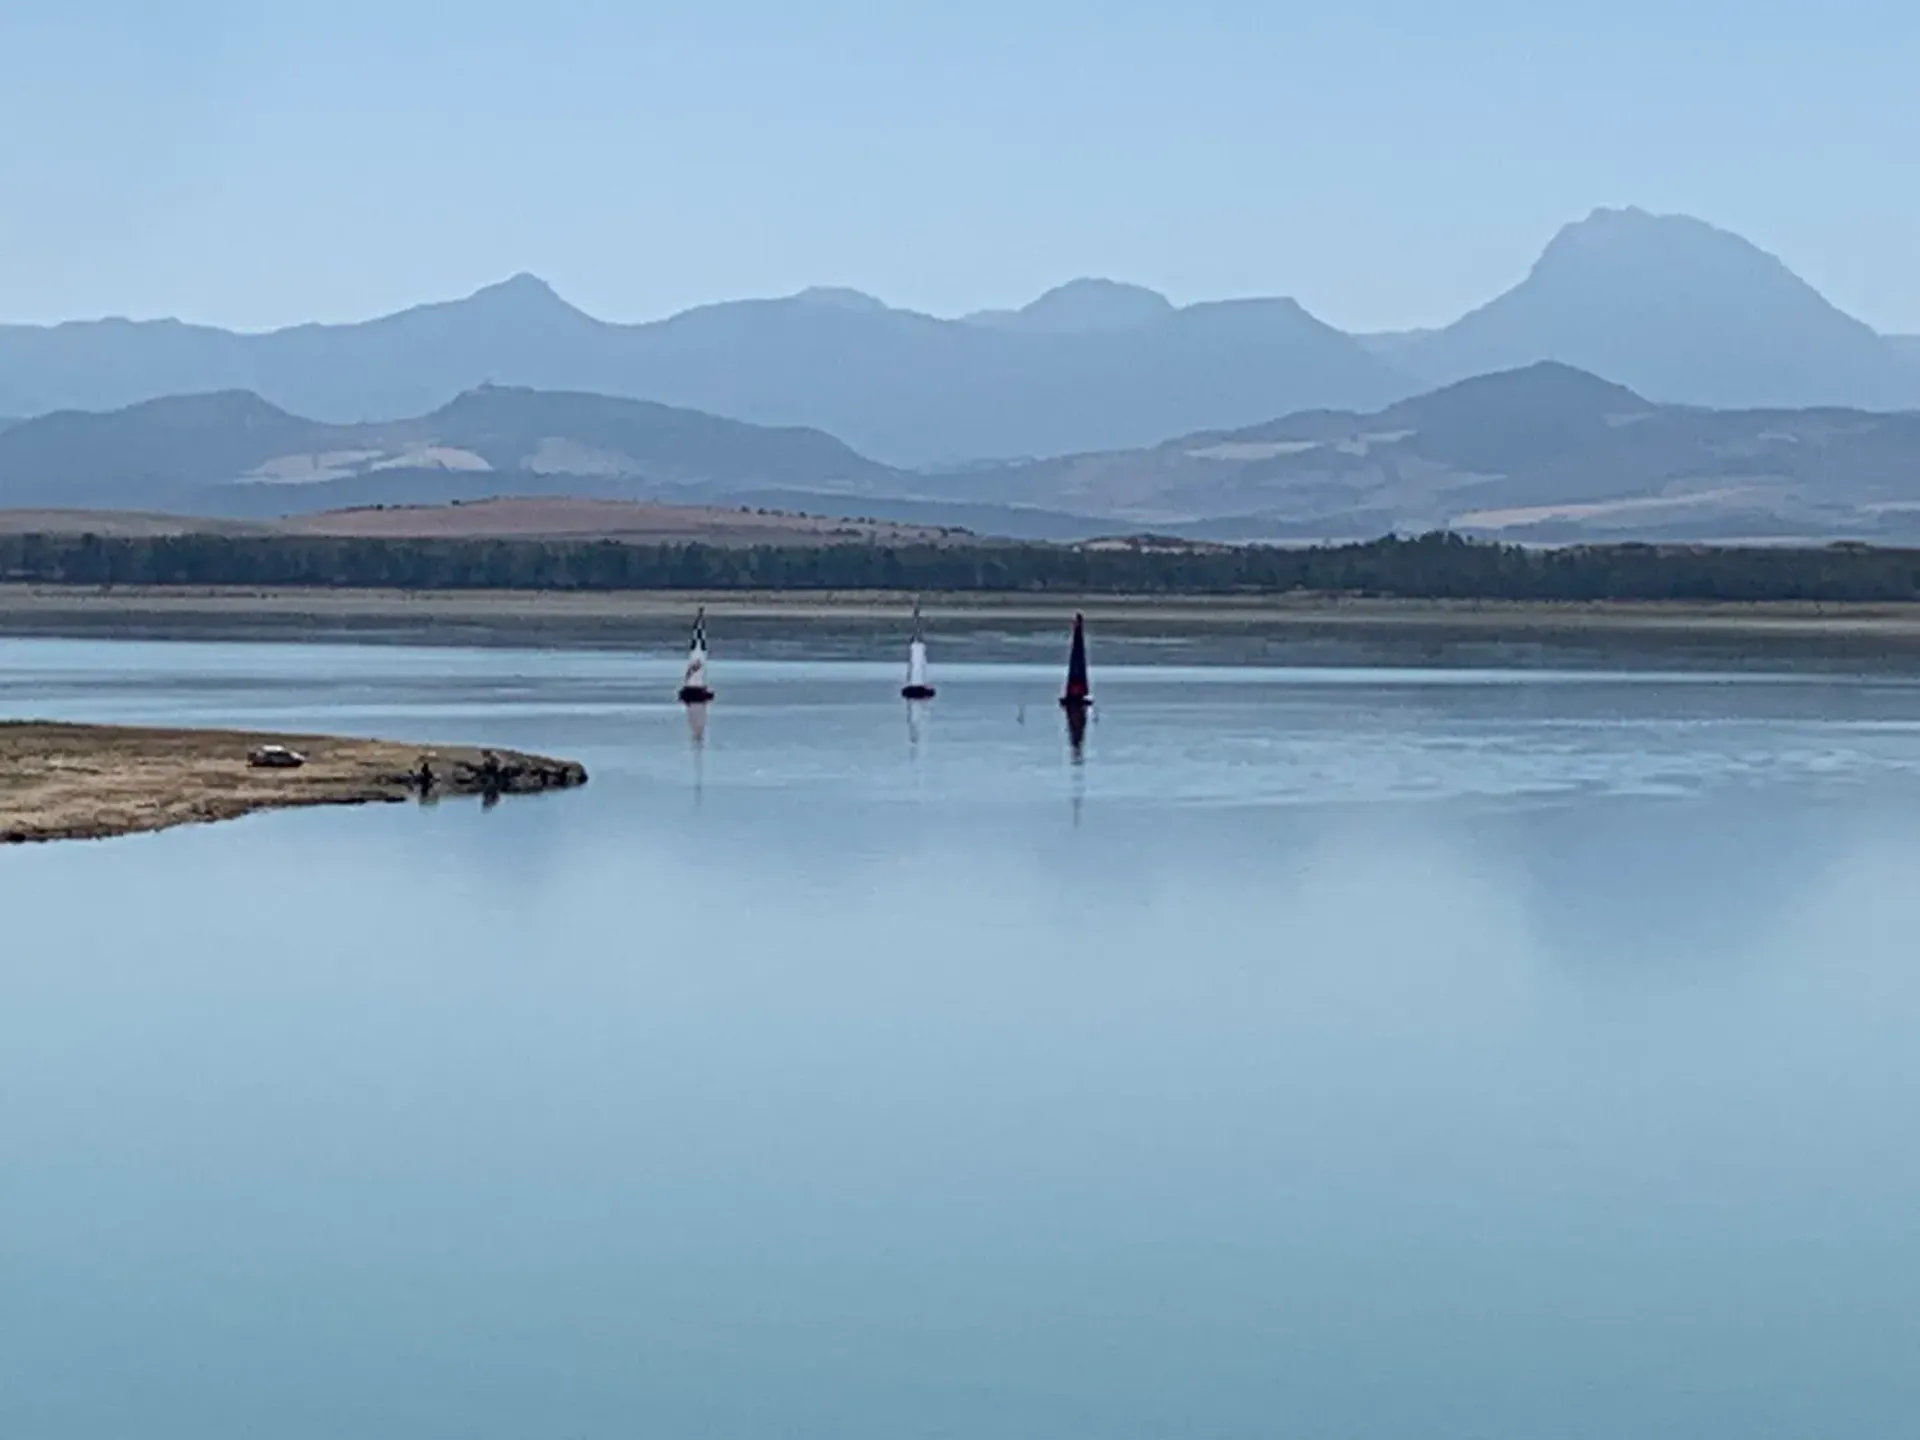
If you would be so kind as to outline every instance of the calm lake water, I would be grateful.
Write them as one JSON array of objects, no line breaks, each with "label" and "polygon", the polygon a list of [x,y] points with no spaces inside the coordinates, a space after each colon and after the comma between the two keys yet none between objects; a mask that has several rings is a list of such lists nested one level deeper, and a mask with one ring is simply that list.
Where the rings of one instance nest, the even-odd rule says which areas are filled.
[{"label": "calm lake water", "polygon": [[369,647],[0,640],[0,713],[323,730],[519,745],[586,761],[587,790],[537,799],[282,814],[148,837],[0,852],[0,1428],[7,1440],[597,1440],[601,1437],[1449,1437],[1906,1438],[1920,1421],[1920,685],[1911,674],[1265,669],[1115,663],[1095,645],[1100,717],[1075,765],[1053,699],[1059,648],[935,667],[940,698],[910,725],[894,663],[721,656],[703,744],[669,696],[678,656]]}]

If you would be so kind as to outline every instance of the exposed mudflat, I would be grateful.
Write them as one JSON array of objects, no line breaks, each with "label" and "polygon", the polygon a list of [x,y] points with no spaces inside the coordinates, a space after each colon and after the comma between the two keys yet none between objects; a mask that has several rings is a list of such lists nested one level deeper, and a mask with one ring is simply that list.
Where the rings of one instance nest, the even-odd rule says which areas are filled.
[{"label": "exposed mudflat", "polygon": [[[1313,594],[1159,596],[954,592],[921,596],[927,616],[957,622],[1058,621],[1079,609],[1095,620],[1164,628],[1263,625],[1283,629],[1335,626],[1353,629],[1467,628],[1494,635],[1555,630],[1724,634],[1870,634],[1920,637],[1920,605],[1893,603],[1615,601],[1575,602],[1356,598]],[[102,587],[0,583],[0,632],[29,633],[92,620],[359,620],[414,623],[624,622],[689,618],[697,605],[717,617],[800,619],[896,618],[909,611],[916,595],[906,592],[814,590],[707,591],[385,590],[308,587]]]},{"label": "exposed mudflat", "polygon": [[[580,764],[500,750],[412,745],[380,740],[190,729],[160,729],[35,722],[0,723],[0,843],[101,838],[235,818],[258,811],[301,806],[390,802],[423,796],[520,794],[578,786],[588,777]],[[249,763],[249,754],[266,745],[284,746],[306,759],[297,769],[257,768]]]}]

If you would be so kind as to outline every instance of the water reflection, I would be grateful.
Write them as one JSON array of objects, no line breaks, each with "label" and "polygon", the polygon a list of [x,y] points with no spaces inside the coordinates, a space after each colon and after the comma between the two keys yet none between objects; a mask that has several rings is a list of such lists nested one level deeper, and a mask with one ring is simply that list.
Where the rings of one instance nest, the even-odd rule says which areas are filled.
[{"label": "water reflection", "polygon": [[[963,1435],[1531,1437],[1586,1431],[1656,1440],[1907,1433],[1920,1393],[1908,1356],[1920,1342],[1920,1158],[1907,1133],[1920,1092],[1920,981],[1910,960],[1920,905],[1920,691],[1373,681],[1102,672],[1117,722],[1092,758],[1067,716],[1073,816],[1097,780],[1101,822],[1058,844],[1059,734],[1008,723],[1021,695],[1050,706],[1052,671],[943,671],[939,744],[911,709],[903,754],[891,670],[872,672],[873,703],[846,703],[846,671],[795,663],[732,681],[701,816],[649,801],[702,776],[706,707],[688,708],[686,746],[617,660],[530,655],[537,694],[508,695],[492,656],[415,656],[369,701],[358,657],[263,651],[231,660],[245,686],[182,682],[157,703],[142,647],[94,647],[86,705],[117,693],[129,720],[252,718],[273,729],[420,732],[582,758],[595,781],[570,795],[511,800],[483,826],[464,808],[290,814],[103,845],[0,854],[0,1156],[0,1434],[468,1438],[614,1433],[643,1413],[661,1434],[883,1440],[941,1423]],[[285,905],[319,874],[355,902],[290,925]]]},{"label": "water reflection", "polygon": [[1088,723],[1091,707],[1090,703],[1073,703],[1063,700],[1062,705],[1069,746],[1070,772],[1070,801],[1073,827],[1079,829],[1083,816],[1086,782],[1085,769],[1085,746]]},{"label": "water reflection", "polygon": [[691,758],[696,805],[702,800],[704,791],[705,765],[708,702],[694,701],[682,705],[686,715],[689,749]]},{"label": "water reflection", "polygon": [[1072,764],[1082,764],[1089,716],[1089,706],[1075,704],[1062,704]]}]

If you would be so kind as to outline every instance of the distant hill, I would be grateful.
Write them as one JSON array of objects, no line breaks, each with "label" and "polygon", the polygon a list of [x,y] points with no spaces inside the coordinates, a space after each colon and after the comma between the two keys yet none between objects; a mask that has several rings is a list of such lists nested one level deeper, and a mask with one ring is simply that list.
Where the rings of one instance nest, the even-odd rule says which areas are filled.
[{"label": "distant hill", "polygon": [[277,521],[270,528],[274,533],[373,538],[498,538],[584,540],[608,539],[645,544],[693,542],[720,545],[946,544],[975,538],[958,529],[811,515],[790,510],[740,506],[693,506],[564,497],[548,499],[517,497],[442,506],[383,506],[331,511]]},{"label": "distant hill", "polygon": [[750,507],[700,507],[599,499],[522,497],[428,506],[386,505],[327,511],[270,521],[219,520],[199,516],[112,510],[0,510],[0,535],[92,535],[117,538],[146,538],[200,534],[239,536],[289,535],[383,539],[532,539],[578,541],[613,540],[634,544],[697,543],[720,546],[873,544],[896,545],[954,544],[975,538],[955,529],[856,520]]},{"label": "distant hill", "polygon": [[416,419],[357,425],[328,424],[292,415],[248,391],[158,399],[109,413],[59,412],[21,423],[0,434],[0,505],[11,507],[104,507],[267,515],[361,503],[435,502],[508,493],[593,493],[615,498],[796,489],[855,496],[890,483],[894,473],[817,430],[755,426],[640,400],[484,386]]},{"label": "distant hill", "polygon": [[1920,403],[1920,374],[1894,344],[1836,308],[1777,259],[1739,237],[1694,219],[1628,210],[1601,210],[1558,233],[1521,284],[1450,325],[1399,346],[1375,344],[1376,354],[1433,384],[1554,359],[1599,374],[1659,400],[1717,406],[1798,406],[1839,404],[1886,410]]},{"label": "distant hill", "polygon": [[1650,538],[1719,540],[1786,538],[1920,539],[1920,415],[1830,409],[1718,411],[1653,403],[1632,390],[1556,362],[1471,379],[1373,412],[1308,411],[1253,427],[1200,433],[1143,450],[1100,453],[972,470],[948,478],[952,492],[1107,517],[1140,528],[1218,540],[1348,538],[1442,528],[1539,541]]},{"label": "distant hill", "polygon": [[[248,390],[289,412],[341,423],[415,416],[485,382],[641,398],[761,424],[823,428],[868,454],[906,465],[1144,444],[1198,427],[1239,424],[1303,405],[1383,403],[1406,388],[1390,368],[1289,300],[1254,300],[1174,308],[1149,291],[1091,281],[1063,287],[1002,324],[934,319],[847,290],[813,289],[788,298],[707,305],[649,325],[610,325],[576,310],[535,277],[522,275],[458,301],[421,306],[359,325],[313,325],[249,336],[174,322],[96,321],[50,327],[0,326],[0,413],[34,414],[62,408],[105,410],[176,394]],[[1115,336],[1113,321],[1122,311],[1140,320]]]},{"label": "distant hill", "polygon": [[1171,302],[1153,290],[1103,279],[1082,278],[1050,290],[1021,309],[1009,311],[978,311],[964,318],[970,323],[1037,334],[1111,333],[1165,322],[1176,313]]},{"label": "distant hill", "polygon": [[168,399],[101,414],[63,411],[0,432],[0,508],[104,508],[262,520],[358,506],[439,505],[498,497],[568,497],[786,511],[1053,541],[1142,531],[1206,540],[1351,538],[1444,528],[1529,540],[1849,538],[1920,541],[1920,415],[1835,408],[1728,410],[1658,404],[1630,389],[1554,361],[1472,379],[1372,410],[1308,409],[1250,426],[1204,430],[1153,446],[920,472],[884,466],[816,430],[756,426],[639,400],[494,386],[478,388],[419,418],[346,426],[297,417],[243,390]]}]

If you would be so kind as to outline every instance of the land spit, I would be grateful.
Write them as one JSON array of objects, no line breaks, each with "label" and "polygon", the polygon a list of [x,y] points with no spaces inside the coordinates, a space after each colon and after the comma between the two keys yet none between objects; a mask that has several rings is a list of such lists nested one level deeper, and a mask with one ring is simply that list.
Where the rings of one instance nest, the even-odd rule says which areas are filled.
[{"label": "land spit", "polygon": [[[457,795],[493,797],[575,787],[587,781],[582,765],[504,750],[409,745],[379,740],[214,730],[142,728],[28,721],[0,723],[0,843],[102,838],[236,818],[258,811],[318,805],[357,804]],[[249,758],[273,747],[299,755],[304,762],[288,769],[254,765]]]}]

